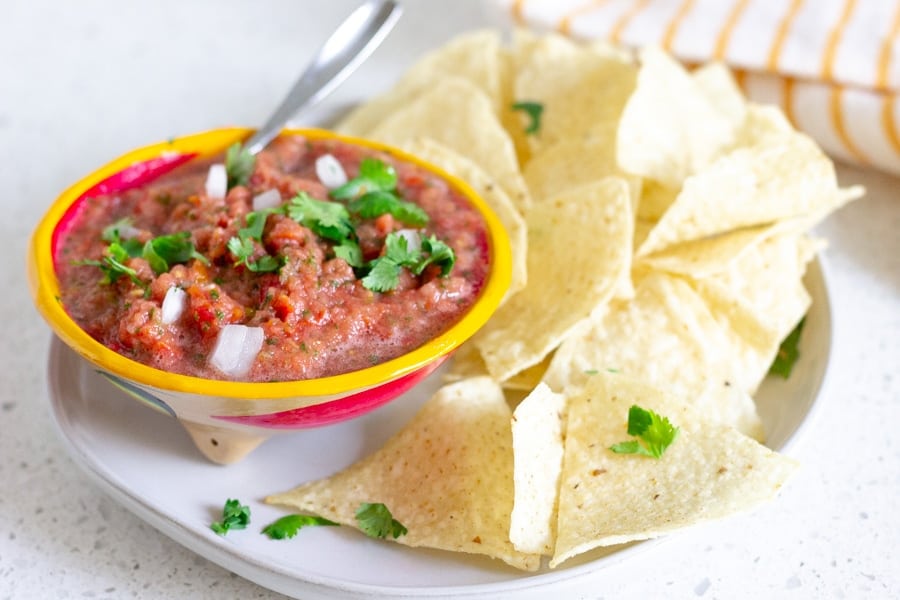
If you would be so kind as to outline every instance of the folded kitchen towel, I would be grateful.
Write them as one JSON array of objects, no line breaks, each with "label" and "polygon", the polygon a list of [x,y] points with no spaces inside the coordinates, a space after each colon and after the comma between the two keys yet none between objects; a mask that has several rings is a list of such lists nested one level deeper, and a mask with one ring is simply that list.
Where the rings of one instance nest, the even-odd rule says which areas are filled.
[{"label": "folded kitchen towel", "polygon": [[748,96],[755,101],[778,104],[796,126],[811,135],[834,157],[900,174],[900,0],[498,0],[519,24],[542,30],[555,30],[579,39],[602,39],[634,48],[657,44],[690,65],[716,60],[729,64]]}]

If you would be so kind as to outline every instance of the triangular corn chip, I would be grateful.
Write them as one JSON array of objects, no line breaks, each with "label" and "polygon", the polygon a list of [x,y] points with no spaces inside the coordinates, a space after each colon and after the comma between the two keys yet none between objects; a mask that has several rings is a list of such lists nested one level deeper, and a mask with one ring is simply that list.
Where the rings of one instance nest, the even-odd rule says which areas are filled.
[{"label": "triangular corn chip", "polygon": [[743,120],[742,115],[736,115],[733,106],[721,107],[715,103],[716,97],[721,94],[719,86],[706,88],[703,80],[699,83],[680,65],[658,48],[648,47],[642,51],[636,89],[625,105],[615,138],[619,163],[625,171],[654,180],[667,187],[679,188],[686,178],[700,171],[733,144]]},{"label": "triangular corn chip", "polygon": [[751,397],[741,388],[726,335],[703,301],[685,280],[651,271],[638,284],[635,298],[629,302],[617,302],[604,314],[591,319],[591,326],[565,340],[557,350],[543,379],[556,391],[585,384],[597,373],[612,370],[669,390],[705,414],[710,421],[732,426],[757,439],[763,439],[762,425]]},{"label": "triangular corn chip", "polygon": [[304,484],[292,490],[265,498],[267,503],[288,506],[299,511],[313,513],[347,526],[358,527],[355,512],[362,503],[383,503],[409,532],[393,541],[406,545],[488,555],[521,569],[534,570],[539,566],[539,557],[516,551],[509,540],[510,517],[513,506],[513,458],[510,411],[499,386],[488,378],[474,378],[444,387],[422,407],[417,416],[375,453],[329,478]]},{"label": "triangular corn chip", "polygon": [[[584,389],[569,398],[563,473],[560,487],[558,530],[555,553],[549,565],[554,567],[571,557],[596,547],[655,537],[702,522],[748,510],[772,498],[796,468],[794,461],[775,453],[731,428],[706,419],[705,415],[658,389],[620,375],[598,374]],[[633,439],[627,433],[628,412],[632,404],[655,412],[679,428],[679,433],[659,459],[638,455],[615,454],[609,446]]]},{"label": "triangular corn chip", "polygon": [[466,80],[458,78],[446,78],[435,83],[407,104],[395,110],[367,135],[371,138],[400,146],[418,138],[430,138],[467,157],[481,167],[490,177],[501,185],[520,212],[525,212],[530,204],[530,197],[520,172],[513,144],[494,111],[491,100],[477,87]]},{"label": "triangular corn chip", "polygon": [[611,176],[595,184],[568,190],[549,201],[539,203],[527,215],[529,234],[528,266],[529,280],[526,288],[506,302],[479,333],[473,338],[492,376],[499,381],[504,381],[523,370],[538,363],[554,349],[574,327],[610,298],[622,276],[629,267],[633,218],[626,181]]},{"label": "triangular corn chip", "polygon": [[563,395],[554,393],[545,384],[539,384],[526,398],[521,401],[513,413],[512,429],[514,460],[515,499],[511,519],[510,538],[516,549],[522,552],[550,555],[553,551],[556,534],[556,513],[559,479],[562,470],[565,399]]}]

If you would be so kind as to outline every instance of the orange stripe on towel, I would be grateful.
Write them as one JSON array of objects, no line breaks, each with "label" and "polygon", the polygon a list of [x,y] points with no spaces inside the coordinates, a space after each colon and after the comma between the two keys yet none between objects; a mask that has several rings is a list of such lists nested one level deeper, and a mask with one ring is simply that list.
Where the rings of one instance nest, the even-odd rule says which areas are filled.
[{"label": "orange stripe on towel", "polygon": [[619,42],[622,34],[633,19],[649,4],[649,0],[638,0],[617,20],[610,32],[610,38],[615,43]]},{"label": "orange stripe on towel", "polygon": [[869,164],[870,160],[860,149],[849,136],[845,125],[843,113],[843,88],[839,86],[833,86],[830,98],[829,112],[832,123],[837,134],[841,142],[855,159],[864,164]]},{"label": "orange stripe on towel", "polygon": [[717,60],[722,60],[726,56],[733,31],[736,27],[745,9],[750,0],[739,0],[732,9],[725,22],[723,27],[718,36],[713,51],[713,58]]},{"label": "orange stripe on towel", "polygon": [[890,31],[883,42],[879,54],[876,77],[876,88],[880,90],[886,90],[888,86],[889,71],[892,55],[892,48],[895,40],[900,32],[900,3],[898,5]]},{"label": "orange stripe on towel", "polygon": [[841,39],[850,19],[856,4],[856,0],[847,0],[844,4],[844,8],[837,22],[830,32],[827,40],[823,57],[822,77],[826,82],[832,80],[834,64],[836,53],[841,41]]},{"label": "orange stripe on towel", "polygon": [[898,133],[897,124],[894,115],[895,101],[897,100],[897,96],[890,94],[885,94],[882,103],[882,125],[884,130],[891,145],[898,154],[900,154],[900,133]]},{"label": "orange stripe on towel", "polygon": [[695,0],[683,0],[682,4],[667,26],[662,39],[662,46],[667,51],[671,50],[672,44],[679,28],[684,19],[692,8]]},{"label": "orange stripe on towel", "polygon": [[573,19],[589,13],[607,3],[610,0],[593,0],[592,2],[573,8],[567,14],[562,17],[556,27],[559,32],[565,35],[571,35],[571,23]]},{"label": "orange stripe on towel", "polygon": [[803,0],[793,0],[791,5],[779,24],[774,40],[769,52],[767,63],[767,69],[770,71],[776,71],[780,60],[781,52],[791,26],[803,3]]}]

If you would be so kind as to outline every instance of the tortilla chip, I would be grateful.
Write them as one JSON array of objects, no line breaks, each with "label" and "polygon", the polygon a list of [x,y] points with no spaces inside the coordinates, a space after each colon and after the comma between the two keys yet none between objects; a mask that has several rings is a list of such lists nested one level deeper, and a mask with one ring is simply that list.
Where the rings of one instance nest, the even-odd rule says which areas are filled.
[{"label": "tortilla chip", "polygon": [[739,148],[721,157],[707,168],[686,180],[680,193],[638,251],[638,255],[647,255],[680,243],[703,238],[740,228],[771,223],[778,220],[817,214],[824,210],[831,210],[841,203],[833,165],[812,140],[803,134],[766,135],[758,144]]},{"label": "tortilla chip", "polygon": [[694,282],[694,286],[710,307],[714,316],[723,326],[733,351],[743,389],[752,395],[766,375],[782,341],[807,312],[811,299],[802,282],[808,261],[814,256],[818,247],[816,242],[795,234],[784,234],[764,241],[751,248],[725,270]]},{"label": "tortilla chip", "polygon": [[763,429],[752,398],[741,388],[726,335],[701,298],[686,281],[663,273],[649,272],[638,284],[635,298],[629,302],[617,302],[600,318],[591,319],[591,325],[579,335],[569,337],[558,348],[543,380],[556,392],[588,383],[595,374],[612,370],[668,390],[687,401],[711,421],[731,426],[757,439],[763,439]]},{"label": "tortilla chip", "polygon": [[[540,150],[527,164],[523,173],[534,203],[539,203],[553,198],[568,189],[588,184],[608,176],[619,176],[628,182],[629,194],[632,214],[636,210],[641,192],[641,182],[640,178],[624,174],[616,165],[613,146],[607,142],[602,143],[575,141],[560,141]],[[629,271],[625,269],[614,293],[615,298],[625,299],[633,297],[634,291]]]},{"label": "tortilla chip", "polygon": [[479,30],[456,37],[445,45],[427,54],[411,67],[390,91],[360,105],[339,123],[336,130],[347,135],[365,137],[392,113],[410,102],[437,81],[450,77],[461,78],[478,87],[491,99],[495,112],[499,114],[503,98],[501,94],[501,53],[499,33],[489,30]]},{"label": "tortilla chip", "polygon": [[394,111],[367,135],[371,138],[399,146],[420,138],[430,138],[468,158],[482,168],[491,178],[502,186],[519,211],[524,213],[530,204],[530,197],[520,171],[512,142],[498,120],[489,98],[474,85],[460,78],[446,78],[435,83],[409,103]]},{"label": "tortilla chip", "polygon": [[[779,455],[732,429],[708,420],[702,410],[696,410],[657,388],[618,375],[600,374],[583,390],[569,398],[564,465],[560,488],[558,530],[555,553],[549,565],[554,567],[571,557],[596,547],[655,537],[696,524],[748,510],[772,498],[797,467],[795,461]],[[626,424],[630,405],[637,405],[667,418],[681,431],[659,460],[642,456],[617,454],[608,449],[611,445],[629,440]]]},{"label": "tortilla chip", "polygon": [[[530,46],[517,71],[514,84],[514,100],[538,102],[543,105],[540,130],[529,138],[533,154],[539,149],[561,141],[609,141],[613,139],[621,112],[635,85],[637,70],[635,65],[612,54],[577,44],[559,35],[549,34],[540,38]],[[522,126],[528,124],[523,115]]]},{"label": "tortilla chip", "polygon": [[643,181],[640,198],[637,208],[637,213],[640,219],[657,221],[674,202],[678,195],[680,189],[669,188],[651,180],[647,179]]},{"label": "tortilla chip", "polygon": [[529,237],[528,264],[529,279],[526,288],[501,307],[474,339],[491,374],[497,381],[503,381],[539,362],[553,350],[577,324],[610,298],[630,260],[632,219],[627,183],[620,178],[610,177],[593,184],[569,190],[534,207],[527,215]]},{"label": "tortilla chip", "polygon": [[516,407],[512,420],[512,432],[514,459],[515,498],[511,519],[510,540],[519,552],[549,555],[553,553],[556,530],[556,513],[559,479],[562,469],[565,399],[563,395],[554,393],[545,384],[540,384]]},{"label": "tortilla chip", "polygon": [[552,358],[552,353],[538,363],[514,375],[501,383],[504,390],[509,390],[532,391],[540,384]]},{"label": "tortilla chip", "polygon": [[289,491],[266,498],[267,503],[287,506],[302,512],[310,512],[351,527],[358,527],[355,512],[361,503],[383,503],[409,532],[393,541],[412,547],[426,547],[486,555],[521,569],[534,570],[539,566],[539,557],[516,551],[509,540],[510,517],[513,507],[513,454],[510,427],[511,414],[499,386],[488,378],[474,378],[444,387],[422,407],[419,413],[378,451],[331,477],[304,484]]},{"label": "tortilla chip", "polygon": [[716,108],[718,113],[725,117],[734,126],[743,126],[747,119],[748,103],[728,67],[724,63],[714,62],[702,66],[691,72],[691,77],[701,92]]},{"label": "tortilla chip", "polygon": [[641,66],[637,79],[637,86],[623,110],[616,140],[618,161],[625,171],[651,179],[671,188],[679,188],[687,177],[699,172],[733,144],[743,119],[736,120],[733,106],[721,107],[715,103],[721,93],[719,88],[709,89],[690,76],[686,70],[673,59],[658,48],[648,47],[641,52]]},{"label": "tortilla chip", "polygon": [[525,221],[501,186],[471,160],[456,152],[431,140],[425,139],[416,139],[405,145],[405,149],[429,162],[433,163],[453,175],[467,182],[482,198],[496,214],[506,230],[510,243],[512,262],[511,282],[507,292],[507,297],[524,288],[527,280],[527,234]]}]

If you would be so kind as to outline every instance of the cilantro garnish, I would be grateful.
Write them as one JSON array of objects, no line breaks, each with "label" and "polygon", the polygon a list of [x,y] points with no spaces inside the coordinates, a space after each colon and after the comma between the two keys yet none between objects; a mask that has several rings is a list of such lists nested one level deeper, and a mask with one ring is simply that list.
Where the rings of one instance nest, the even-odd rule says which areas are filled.
[{"label": "cilantro garnish", "polygon": [[129,217],[125,217],[104,228],[101,234],[101,239],[111,244],[116,243],[122,246],[128,253],[132,257],[140,256],[143,246],[137,239],[123,239],[121,235],[121,231],[133,227],[133,220]]},{"label": "cilantro garnish", "polygon": [[141,257],[145,259],[156,274],[167,272],[171,265],[184,263],[193,258],[199,260],[205,264],[209,264],[207,258],[196,251],[189,232],[181,232],[174,234],[158,236],[142,244],[136,239],[121,240],[120,229],[130,225],[130,220],[122,219],[104,229],[100,237],[106,241],[110,242],[106,249],[106,254],[99,260],[86,260],[75,262],[80,265],[95,266],[101,269],[104,275],[101,284],[111,284],[123,276],[129,277],[135,285],[147,289],[147,284],[140,280],[135,270],[125,265],[129,258]]},{"label": "cilantro garnish", "polygon": [[191,239],[191,234],[187,231],[169,235],[159,236],[147,242],[142,249],[142,255],[148,262],[155,273],[159,274],[169,271],[170,265],[184,263],[193,258],[209,265],[207,258],[197,252]]},{"label": "cilantro garnish", "polygon": [[440,266],[441,270],[441,276],[445,276],[449,274],[455,262],[455,254],[452,248],[432,235],[428,238],[423,239],[421,245],[422,249],[428,256],[423,259],[412,271],[417,275],[421,274],[427,266],[434,264]]},{"label": "cilantro garnish", "polygon": [[321,517],[309,515],[294,514],[283,517],[264,527],[261,532],[272,539],[285,539],[294,537],[303,527],[312,526],[338,526],[340,524]]},{"label": "cilantro garnish", "polygon": [[372,291],[383,292],[392,290],[398,285],[401,268],[406,267],[415,275],[420,275],[428,265],[435,264],[441,266],[441,276],[448,275],[455,261],[455,254],[450,247],[433,236],[422,240],[420,251],[413,251],[408,248],[408,239],[394,231],[385,238],[385,253],[369,263],[370,271],[362,280],[363,286]]},{"label": "cilantro garnish", "polygon": [[374,538],[379,538],[383,539],[390,535],[395,539],[402,535],[408,534],[407,528],[398,521],[394,519],[389,509],[382,503],[362,503],[355,513],[360,529],[367,535]]},{"label": "cilantro garnish", "polygon": [[629,435],[638,437],[639,439],[619,443],[609,447],[613,452],[624,454],[638,454],[659,459],[667,448],[677,437],[680,429],[672,425],[666,417],[662,417],[651,410],[644,409],[636,405],[632,405],[629,410],[627,431]]},{"label": "cilantro garnish", "polygon": [[304,192],[300,192],[286,206],[287,215],[295,221],[308,228],[321,237],[334,241],[342,242],[355,236],[355,230],[346,206],[342,203],[316,200]]},{"label": "cilantro garnish", "polygon": [[544,109],[543,104],[537,102],[527,101],[514,102],[511,106],[512,110],[521,111],[525,113],[529,119],[529,124],[525,127],[524,132],[529,135],[535,134],[540,131],[542,114]]},{"label": "cilantro garnish", "polygon": [[236,143],[227,149],[225,160],[225,165],[227,176],[227,189],[229,190],[238,185],[247,185],[255,167],[255,156],[252,154],[239,143]]},{"label": "cilantro garnish", "polygon": [[428,223],[429,219],[428,215],[421,207],[414,203],[402,200],[395,194],[387,191],[380,190],[366,193],[350,203],[348,207],[350,211],[364,218],[376,218],[384,214],[389,214],[406,224],[417,226],[422,226]]},{"label": "cilantro garnish", "polygon": [[227,243],[227,248],[236,258],[235,266],[240,265],[244,265],[250,272],[273,272],[279,269],[281,265],[281,261],[273,256],[267,254],[255,261],[251,260],[255,247],[252,239],[248,237],[231,237]]},{"label": "cilantro garnish", "polygon": [[135,285],[147,289],[147,284],[140,280],[135,270],[123,264],[131,257],[128,251],[123,246],[118,243],[114,242],[107,247],[105,255],[99,260],[86,260],[78,261],[74,264],[89,266],[95,266],[99,268],[103,274],[100,284],[111,284],[117,281],[120,277],[125,276],[129,277]]},{"label": "cilantro garnish", "polygon": [[223,508],[223,517],[221,521],[211,523],[210,527],[216,534],[224,536],[229,530],[236,529],[245,529],[250,521],[250,507],[245,505],[243,507],[238,499],[228,499]]},{"label": "cilantro garnish", "polygon": [[805,323],[805,316],[781,343],[777,354],[769,370],[769,373],[787,379],[790,375],[795,364],[799,357],[799,351],[798,346],[801,333]]},{"label": "cilantro garnish", "polygon": [[333,249],[335,256],[344,260],[349,266],[356,268],[360,268],[364,266],[364,261],[362,252],[357,242],[348,238],[338,245],[334,246]]},{"label": "cilantro garnish", "polygon": [[393,166],[374,158],[364,158],[360,164],[358,176],[345,184],[331,191],[331,196],[336,199],[343,200],[354,199],[364,194],[379,191],[389,192],[395,189],[397,184],[397,175]]},{"label": "cilantro garnish", "polygon": [[361,279],[362,285],[367,289],[377,292],[386,292],[394,289],[399,283],[399,278],[401,266],[386,256],[376,259],[370,263],[371,269],[367,275]]},{"label": "cilantro garnish", "polygon": [[265,225],[268,215],[280,212],[277,208],[249,212],[246,216],[246,227],[240,229],[237,236],[230,238],[226,245],[228,249],[236,258],[235,266],[243,264],[251,272],[273,272],[279,269],[282,263],[279,259],[267,254],[255,261],[250,261],[255,249],[254,240],[261,243]]}]

